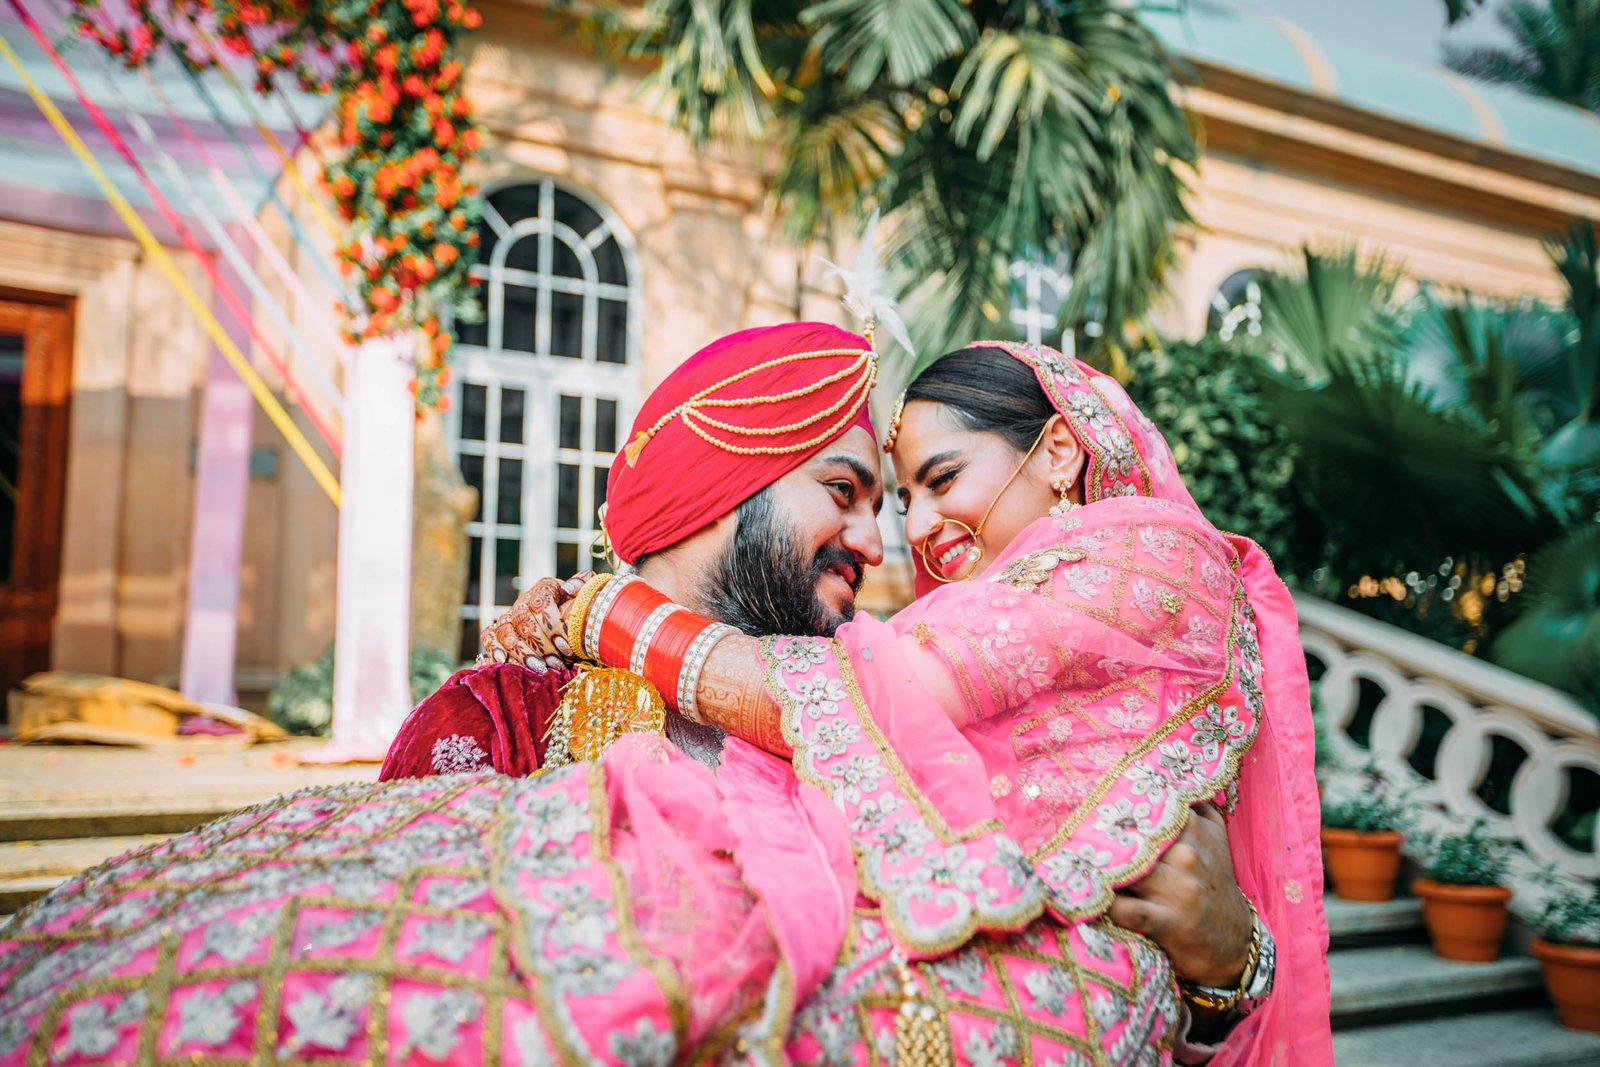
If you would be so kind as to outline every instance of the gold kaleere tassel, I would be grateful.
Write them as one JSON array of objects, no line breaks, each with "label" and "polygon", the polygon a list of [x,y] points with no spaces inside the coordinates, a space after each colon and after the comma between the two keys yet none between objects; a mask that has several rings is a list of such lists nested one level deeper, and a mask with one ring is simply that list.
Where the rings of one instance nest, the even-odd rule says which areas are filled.
[{"label": "gold kaleere tassel", "polygon": [[642,677],[627,670],[604,667],[580,667],[578,674],[564,687],[562,699],[546,733],[547,749],[544,766],[554,766],[597,758],[606,747],[627,733],[664,733],[666,705],[658,690]]}]

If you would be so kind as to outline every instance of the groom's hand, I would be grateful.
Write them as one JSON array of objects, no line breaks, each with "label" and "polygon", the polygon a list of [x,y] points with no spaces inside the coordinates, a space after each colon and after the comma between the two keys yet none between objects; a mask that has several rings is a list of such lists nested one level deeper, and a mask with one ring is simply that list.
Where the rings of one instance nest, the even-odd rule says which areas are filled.
[{"label": "groom's hand", "polygon": [[1181,836],[1164,853],[1153,870],[1142,880],[1118,892],[1108,916],[1125,929],[1148,936],[1167,953],[1177,976],[1202,985],[1229,987],[1238,985],[1247,962],[1254,918],[1235,880],[1224,821],[1212,804],[1195,804],[1193,814]]}]

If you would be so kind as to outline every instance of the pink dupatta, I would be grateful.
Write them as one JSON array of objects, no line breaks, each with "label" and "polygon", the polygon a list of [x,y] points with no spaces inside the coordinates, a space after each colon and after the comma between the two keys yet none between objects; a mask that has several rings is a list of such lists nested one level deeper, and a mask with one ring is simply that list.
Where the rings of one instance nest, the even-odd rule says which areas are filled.
[{"label": "pink dupatta", "polygon": [[[1068,924],[1102,917],[1115,889],[1141,879],[1183,829],[1194,801],[1215,798],[1227,812],[1236,876],[1278,941],[1277,980],[1269,1002],[1234,1030],[1213,1064],[1331,1065],[1324,914],[1308,688],[1292,601],[1258,545],[1214,529],[1197,510],[1160,435],[1114,380],[1045,347],[997,344],[1030,366],[1087,451],[1085,508],[1032,524],[975,581],[943,587],[919,575],[919,600],[886,624],[861,616],[832,640],[777,638],[763,643],[771,687],[781,701],[799,775],[827,792],[851,822],[861,891],[880,905],[888,932],[908,957],[936,958],[982,933],[1017,931],[1045,912]],[[937,707],[920,679],[947,670],[962,691],[966,719],[958,725]]]}]

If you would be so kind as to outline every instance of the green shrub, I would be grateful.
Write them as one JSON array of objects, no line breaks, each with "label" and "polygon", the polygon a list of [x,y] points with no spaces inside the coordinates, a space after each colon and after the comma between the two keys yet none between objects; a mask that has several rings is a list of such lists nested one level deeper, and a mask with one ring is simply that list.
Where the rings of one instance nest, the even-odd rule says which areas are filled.
[{"label": "green shrub", "polygon": [[[333,705],[334,649],[331,644],[316,661],[292,668],[268,698],[265,716],[289,732],[298,735],[325,736],[331,725]],[[435,650],[419,649],[412,652],[410,660],[409,687],[413,705],[420,702],[439,688],[458,667],[453,655]]]},{"label": "green shrub", "polygon": [[1456,885],[1483,886],[1500,885],[1505,876],[1509,858],[1506,844],[1488,833],[1486,820],[1477,819],[1465,833],[1412,835],[1412,843],[1420,845],[1422,853],[1421,861],[1427,877],[1439,882]]},{"label": "green shrub", "polygon": [[1295,454],[1264,407],[1256,358],[1241,346],[1207,338],[1197,343],[1173,342],[1138,357],[1128,393],[1166,438],[1188,489],[1207,518],[1219,528],[1255,539],[1277,561],[1285,555],[1294,521],[1291,483],[1295,470]]},{"label": "green shrub", "polygon": [[1543,880],[1552,890],[1540,911],[1530,922],[1541,937],[1550,942],[1593,945],[1600,944],[1600,881],[1592,881],[1580,886],[1558,883],[1551,872],[1546,871]]},{"label": "green shrub", "polygon": [[1409,826],[1411,818],[1403,797],[1390,784],[1384,775],[1372,764],[1364,769],[1365,782],[1362,788],[1339,800],[1324,799],[1321,822],[1324,827],[1351,830],[1364,833],[1391,830],[1402,830]]}]

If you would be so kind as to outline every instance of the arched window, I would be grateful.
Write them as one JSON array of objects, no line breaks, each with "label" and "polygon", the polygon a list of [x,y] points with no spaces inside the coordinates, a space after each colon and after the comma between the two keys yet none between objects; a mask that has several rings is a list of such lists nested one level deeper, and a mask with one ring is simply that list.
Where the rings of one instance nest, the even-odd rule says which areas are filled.
[{"label": "arched window", "polygon": [[1010,322],[1028,343],[1046,343],[1058,347],[1062,345],[1060,314],[1073,283],[1071,257],[1062,252],[1050,259],[1037,252],[1011,263],[1012,296],[1009,311]]},{"label": "arched window", "polygon": [[1246,269],[1234,273],[1225,279],[1211,299],[1207,319],[1207,331],[1226,341],[1240,334],[1251,337],[1259,336],[1261,332],[1261,292],[1255,269]]},{"label": "arched window", "polygon": [[504,186],[488,195],[480,235],[479,263],[473,267],[485,313],[482,323],[457,325],[461,349],[449,425],[462,475],[480,492],[480,509],[470,525],[469,577],[462,607],[461,656],[474,657],[481,625],[514,602],[522,580],[552,574],[562,578],[588,566],[609,466],[637,406],[639,292],[631,237],[606,205],[548,179]]}]

